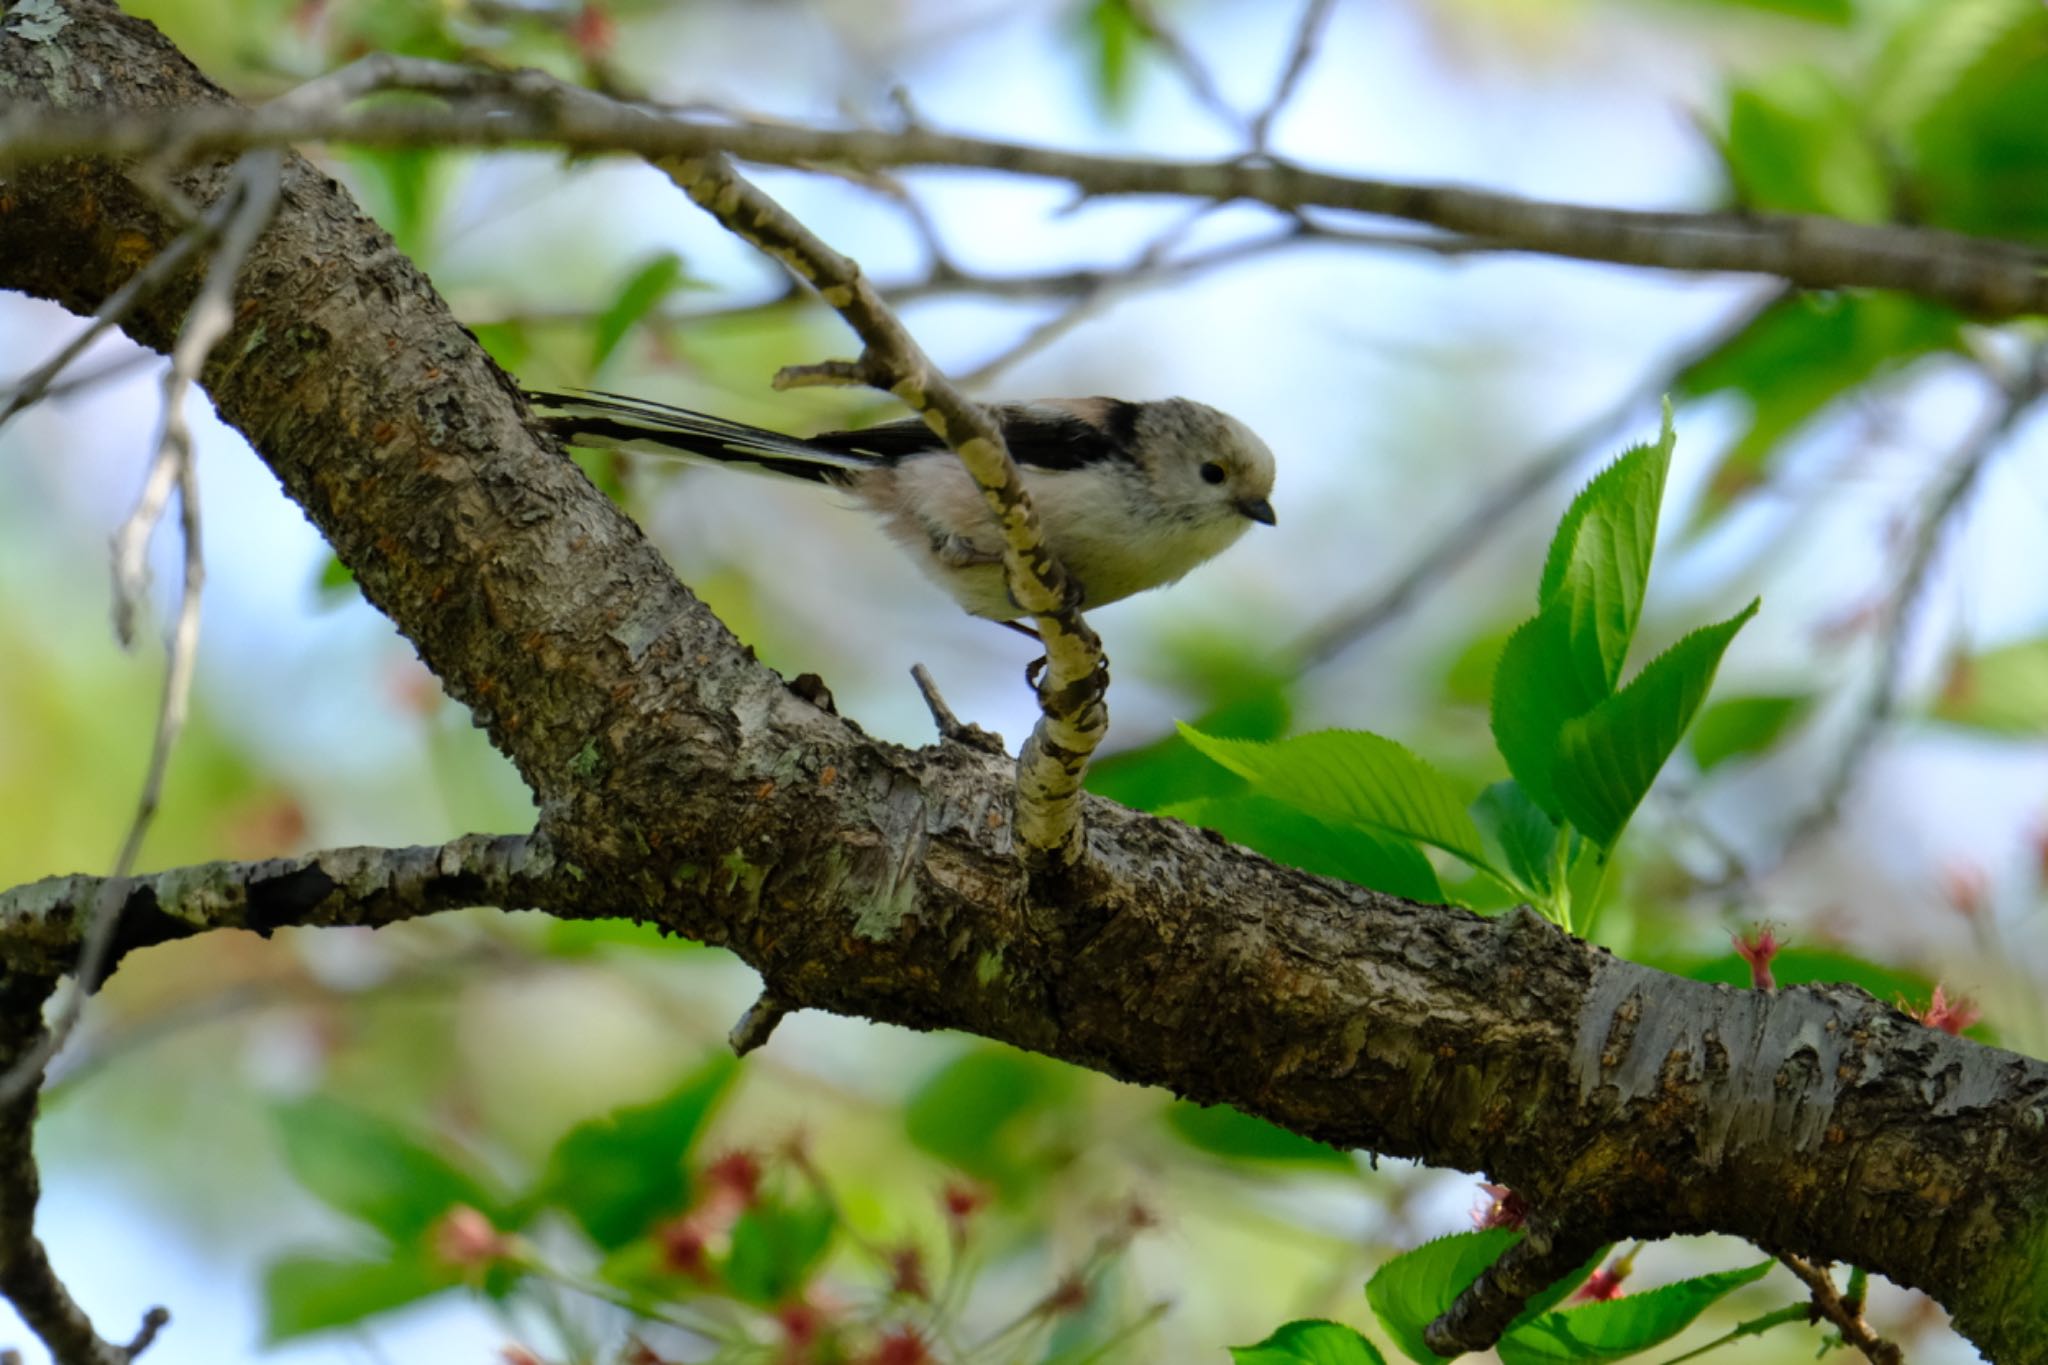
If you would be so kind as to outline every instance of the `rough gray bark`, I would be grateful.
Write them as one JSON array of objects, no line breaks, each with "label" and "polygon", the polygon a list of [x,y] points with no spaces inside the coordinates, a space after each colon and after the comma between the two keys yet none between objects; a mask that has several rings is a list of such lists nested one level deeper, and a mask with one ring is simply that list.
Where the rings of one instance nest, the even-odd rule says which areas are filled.
[{"label": "rough gray bark", "polygon": [[[1084,866],[1059,887],[1034,886],[1010,849],[1010,764],[962,745],[911,751],[873,741],[763,668],[673,577],[634,526],[526,426],[518,392],[461,330],[427,282],[330,179],[294,160],[276,221],[255,249],[238,298],[237,325],[203,374],[210,393],[447,686],[518,766],[540,800],[550,874],[531,883],[532,905],[565,915],[633,915],[731,949],[760,970],[778,1001],[922,1027],[961,1028],[1205,1101],[1228,1100],[1308,1136],[1490,1174],[1525,1193],[1552,1226],[1616,1238],[1718,1230],[1817,1258],[1851,1261],[1933,1293],[1978,1346],[2001,1361],[2044,1362],[2042,1220],[2048,1189],[2048,1065],[1931,1031],[1849,987],[1750,994],[1679,980],[1609,957],[1523,912],[1490,919],[1396,900],[1277,866],[1186,827],[1090,801]],[[74,160],[10,172],[0,187],[0,284],[88,311],[175,233],[125,166]],[[99,0],[62,0],[55,30],[0,21],[0,99],[62,107],[174,108],[224,99],[152,29]],[[0,961],[29,974],[48,971],[48,924],[0,916]],[[128,324],[143,343],[166,346],[195,282],[189,271]],[[201,202],[219,189],[217,165],[181,182]]]}]

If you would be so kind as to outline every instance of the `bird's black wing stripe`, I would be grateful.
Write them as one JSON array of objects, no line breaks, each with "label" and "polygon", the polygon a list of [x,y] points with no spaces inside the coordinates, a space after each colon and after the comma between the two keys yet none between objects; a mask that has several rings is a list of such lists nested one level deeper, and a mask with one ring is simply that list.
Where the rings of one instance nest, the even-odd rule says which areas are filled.
[{"label": "bird's black wing stripe", "polygon": [[[1111,405],[1109,430],[1053,408],[1017,405],[996,410],[1012,457],[1023,467],[1067,471],[1111,461],[1131,461],[1136,404],[1116,403]],[[811,438],[807,443],[830,451],[874,457],[890,464],[915,455],[945,450],[945,443],[920,421],[898,421],[856,431],[827,432]]]}]

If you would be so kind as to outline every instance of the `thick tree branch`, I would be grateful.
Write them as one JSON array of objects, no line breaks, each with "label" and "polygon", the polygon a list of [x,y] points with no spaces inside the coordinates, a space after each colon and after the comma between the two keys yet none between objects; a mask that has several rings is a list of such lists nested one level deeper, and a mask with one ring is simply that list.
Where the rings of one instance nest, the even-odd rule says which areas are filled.
[{"label": "thick tree branch", "polygon": [[[675,115],[571,86],[537,71],[486,71],[379,55],[253,112],[220,105],[184,110],[175,118],[139,118],[121,111],[17,107],[0,120],[0,165],[95,154],[179,156],[329,139],[372,145],[553,145],[576,151],[633,153],[652,159],[726,154],[746,161],[793,166],[841,163],[864,169],[937,166],[984,169],[1061,180],[1090,195],[1146,194],[1253,201],[1288,210],[1323,207],[1406,220],[1479,239],[1498,249],[1682,271],[1769,274],[1806,289],[1880,287],[1915,294],[1988,319],[2048,311],[2048,254],[2026,246],[1935,229],[1860,224],[1815,217],[1622,210],[1535,200],[1469,188],[1353,177],[1252,158],[1205,163],[1087,154],[910,128],[897,131],[821,129]],[[402,88],[461,101],[448,107],[345,107],[364,94]]]},{"label": "thick tree branch", "polygon": [[[280,213],[250,257],[233,331],[202,372],[209,391],[455,696],[469,706],[537,793],[550,872],[510,898],[559,913],[636,915],[734,951],[761,971],[777,1005],[968,1030],[1209,1102],[1226,1101],[1327,1141],[1491,1173],[1606,1239],[1721,1230],[1778,1250],[1861,1264],[1940,1298],[1965,1334],[2001,1362],[2048,1362],[2038,1266],[2048,1208],[2048,1065],[1927,1029],[1847,986],[1735,993],[1610,958],[1522,911],[1493,919],[1414,905],[1271,864],[1184,826],[1087,800],[1088,879],[1064,886],[1035,883],[1015,857],[1007,763],[959,744],[912,752],[874,741],[764,670],[674,579],[634,526],[526,426],[516,388],[490,365],[413,268],[330,180],[289,159]],[[91,311],[179,232],[122,165],[83,160],[11,173],[0,196],[0,282]],[[100,0],[67,0],[67,27],[35,42],[16,41],[0,19],[0,98],[12,110],[120,106],[123,116],[169,126],[223,98],[149,29]],[[188,269],[125,324],[145,344],[168,346],[197,282]],[[183,183],[203,203],[226,169],[209,163]]]},{"label": "thick tree branch", "polygon": [[574,873],[556,861],[543,841],[531,836],[467,835],[443,845],[402,848],[348,847],[255,862],[216,862],[121,879],[79,875],[52,877],[0,891],[0,958],[9,970],[56,977],[74,969],[93,907],[111,894],[121,930],[111,949],[115,960],[130,951],[227,928],[267,934],[285,926],[377,927],[434,913],[482,905],[518,909],[545,903],[559,911],[584,901]]}]

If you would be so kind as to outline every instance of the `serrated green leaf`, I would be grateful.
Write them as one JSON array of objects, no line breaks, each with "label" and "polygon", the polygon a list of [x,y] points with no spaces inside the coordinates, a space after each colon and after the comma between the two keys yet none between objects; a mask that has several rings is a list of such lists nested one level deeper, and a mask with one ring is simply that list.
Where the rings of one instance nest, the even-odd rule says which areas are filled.
[{"label": "serrated green leaf", "polygon": [[265,1311],[264,1342],[270,1346],[320,1331],[355,1325],[381,1313],[410,1304],[454,1286],[459,1279],[451,1269],[436,1264],[421,1250],[413,1248],[392,1258],[372,1261],[290,1256],[275,1261],[266,1269],[263,1292]]},{"label": "serrated green leaf", "polygon": [[1041,1155],[1029,1140],[1030,1119],[1061,1103],[1073,1090],[1073,1073],[1055,1063],[1002,1046],[990,1045],[974,1049],[941,1067],[912,1096],[902,1110],[907,1134],[917,1147],[963,1170],[1016,1192]]},{"label": "serrated green leaf", "polygon": [[766,1308],[782,1303],[800,1291],[829,1247],[836,1221],[831,1205],[817,1198],[793,1205],[765,1202],[743,1213],[732,1228],[730,1250],[723,1269],[728,1284],[739,1298]]},{"label": "serrated green leaf", "polygon": [[1560,867],[1557,845],[1566,836],[1555,820],[1531,799],[1518,782],[1506,781],[1490,785],[1472,805],[1472,815],[1496,858],[1516,877],[1521,886],[1546,898],[1556,891],[1554,874]]},{"label": "serrated green leaf", "polygon": [[593,323],[591,370],[601,369],[629,332],[679,287],[689,282],[682,261],[674,252],[661,251],[638,267],[622,284],[612,300]]},{"label": "serrated green leaf", "polygon": [[1350,1171],[1355,1167],[1350,1155],[1327,1144],[1306,1138],[1225,1104],[1203,1107],[1181,1100],[1164,1111],[1167,1125],[1179,1138],[1199,1150],[1228,1159],[1258,1161]]},{"label": "serrated green leaf", "polygon": [[695,1072],[666,1097],[646,1105],[623,1108],[575,1126],[556,1144],[535,1196],[536,1202],[561,1209],[573,1217],[601,1250],[611,1251],[633,1240],[657,1222],[687,1208],[691,1182],[687,1163],[698,1136],[739,1070],[734,1059],[719,1054]]},{"label": "serrated green leaf", "polygon": [[1274,798],[1245,793],[1228,796],[1208,797],[1160,808],[1156,814],[1217,832],[1276,861],[1408,899],[1436,905],[1446,901],[1434,867],[1415,842],[1358,825],[1329,823]]},{"label": "serrated green leaf", "polygon": [[1495,743],[1514,777],[1530,800],[1557,819],[1563,819],[1563,807],[1557,793],[1558,744],[1565,724],[1589,711],[1607,695],[1597,678],[1589,679],[1575,666],[1569,641],[1568,606],[1558,597],[1517,630],[1502,651],[1494,683],[1491,723]]},{"label": "serrated green leaf", "polygon": [[1299,1320],[1284,1325],[1257,1345],[1229,1348],[1233,1365],[1385,1365],[1384,1358],[1375,1346],[1353,1327],[1325,1320]]},{"label": "serrated green leaf", "polygon": [[1580,718],[1567,722],[1559,739],[1557,774],[1559,799],[1570,822],[1597,845],[1611,849],[1703,701],[1728,644],[1761,606],[1755,599],[1742,611],[1725,621],[1693,631],[1652,662],[1624,688]]},{"label": "serrated green leaf", "polygon": [[1561,519],[1545,561],[1538,597],[1539,613],[1562,598],[1567,642],[1583,690],[1611,692],[1620,676],[1639,618],[1648,580],[1665,482],[1675,441],[1670,405],[1666,402],[1659,440],[1633,447],[1599,473],[1577,495]]},{"label": "serrated green leaf", "polygon": [[1430,1349],[1423,1338],[1424,1328],[1447,1310],[1456,1297],[1522,1235],[1507,1229],[1491,1229],[1444,1236],[1386,1261],[1368,1282],[1365,1291],[1369,1304],[1398,1349],[1419,1365],[1441,1365],[1442,1358]]},{"label": "serrated green leaf", "polygon": [[1767,750],[1787,730],[1802,721],[1810,711],[1814,700],[1812,693],[1743,696],[1709,705],[1700,712],[1687,744],[1700,770],[1708,771],[1727,761]]},{"label": "serrated green leaf", "polygon": [[1267,744],[1218,738],[1181,724],[1180,732],[1193,747],[1250,782],[1254,790],[1325,820],[1362,825],[1438,847],[1497,877],[1505,874],[1490,862],[1478,829],[1449,782],[1423,760],[1392,740],[1363,731],[1324,731]]},{"label": "serrated green leaf", "polygon": [[1746,1268],[1701,1276],[1615,1299],[1548,1313],[1509,1332],[1495,1347],[1504,1365],[1563,1365],[1567,1362],[1602,1362],[1618,1360],[1660,1344],[1679,1333],[1718,1299],[1768,1273],[1776,1262],[1767,1260]]},{"label": "serrated green leaf", "polygon": [[1555,772],[1561,805],[1572,824],[1602,848],[1611,849],[1703,701],[1727,645],[1761,605],[1754,599],[1743,611],[1725,621],[1693,631],[1644,668],[1628,685],[1581,717],[1568,721],[1561,731]]},{"label": "serrated green leaf", "polygon": [[328,1205],[363,1222],[402,1246],[416,1239],[449,1208],[464,1204],[498,1220],[502,1204],[482,1183],[390,1121],[331,1098],[312,1097],[278,1107],[275,1113],[285,1164],[302,1186]]}]

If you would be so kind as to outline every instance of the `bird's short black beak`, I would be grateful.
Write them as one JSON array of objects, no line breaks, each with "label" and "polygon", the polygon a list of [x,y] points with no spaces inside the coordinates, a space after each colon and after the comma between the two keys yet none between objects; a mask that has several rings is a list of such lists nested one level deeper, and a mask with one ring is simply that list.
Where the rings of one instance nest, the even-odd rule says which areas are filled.
[{"label": "bird's short black beak", "polygon": [[1269,501],[1261,496],[1238,499],[1235,505],[1240,512],[1250,519],[1270,526],[1276,524],[1276,516]]}]

